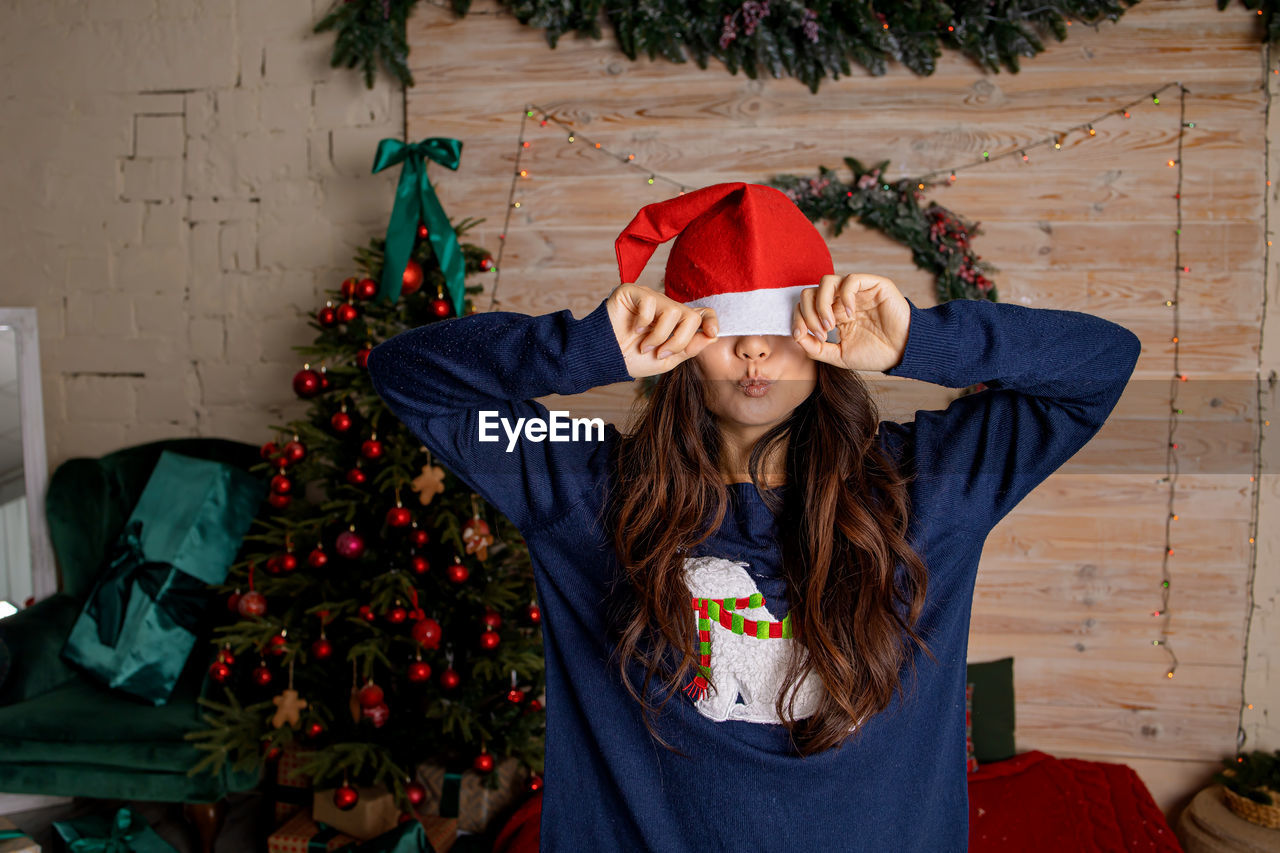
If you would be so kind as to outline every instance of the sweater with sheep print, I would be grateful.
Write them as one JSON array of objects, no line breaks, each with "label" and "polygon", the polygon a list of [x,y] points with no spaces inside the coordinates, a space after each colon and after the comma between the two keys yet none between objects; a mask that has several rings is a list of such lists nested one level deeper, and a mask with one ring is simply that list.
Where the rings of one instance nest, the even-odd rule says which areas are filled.
[{"label": "sweater with sheep print", "polygon": [[[1121,325],[1088,313],[959,299],[924,309],[910,301],[910,324],[903,359],[886,373],[958,389],[983,382],[984,390],[956,398],[943,410],[918,410],[910,422],[881,421],[876,439],[911,472],[909,542],[927,563],[929,576],[924,612],[916,628],[937,661],[916,649],[900,674],[904,685],[884,711],[861,720],[841,747],[800,756],[773,711],[792,637],[775,515],[752,483],[729,484],[730,510],[710,538],[686,553],[683,565],[692,595],[687,625],[717,688],[676,693],[651,723],[683,756],[653,740],[616,667],[608,620],[626,583],[600,519],[610,485],[607,462],[618,431],[610,424],[595,441],[510,440],[495,423],[553,417],[535,398],[631,381],[604,302],[580,319],[567,309],[536,316],[498,310],[442,320],[402,332],[374,347],[367,362],[380,398],[444,466],[514,523],[530,547],[544,640],[547,725],[540,850],[556,853],[605,850],[716,853],[747,850],[962,851],[969,845],[964,690],[970,614],[979,558],[988,533],[1021,499],[1082,448],[1101,429],[1131,377],[1141,349],[1138,337]],[[813,672],[794,691],[796,717],[811,715],[824,686]],[[640,690],[644,670],[632,662],[629,676]],[[647,695],[663,698],[654,679]]]}]

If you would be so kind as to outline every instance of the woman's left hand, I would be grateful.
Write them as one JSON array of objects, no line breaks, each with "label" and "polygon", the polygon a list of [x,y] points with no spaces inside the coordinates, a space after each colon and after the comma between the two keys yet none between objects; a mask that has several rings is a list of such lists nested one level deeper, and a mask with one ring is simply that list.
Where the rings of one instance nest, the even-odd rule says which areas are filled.
[{"label": "woman's left hand", "polygon": [[[824,275],[819,286],[803,289],[792,316],[793,337],[812,359],[848,369],[885,371],[900,363],[907,342],[911,305],[889,278],[871,274],[851,274],[846,276]],[[839,342],[833,343],[826,340],[828,330],[839,328]]]}]

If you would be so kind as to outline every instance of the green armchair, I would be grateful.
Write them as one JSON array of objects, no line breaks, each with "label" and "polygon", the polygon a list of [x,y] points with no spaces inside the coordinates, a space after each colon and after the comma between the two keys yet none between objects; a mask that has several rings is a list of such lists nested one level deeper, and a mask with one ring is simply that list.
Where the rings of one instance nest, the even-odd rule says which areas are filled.
[{"label": "green armchair", "polygon": [[197,699],[217,687],[207,675],[212,609],[197,632],[198,639],[168,703],[157,707],[91,681],[61,659],[60,650],[105,563],[107,552],[121,531],[163,450],[224,462],[247,470],[261,459],[256,446],[223,438],[185,438],[158,441],[118,450],[99,459],[75,458],[60,464],[50,482],[44,505],[59,569],[59,592],[0,621],[0,639],[9,652],[10,668],[0,685],[0,792],[153,801],[181,802],[207,853],[211,852],[225,812],[225,795],[255,789],[261,774],[232,771],[186,775],[203,756],[183,735],[203,726]]}]

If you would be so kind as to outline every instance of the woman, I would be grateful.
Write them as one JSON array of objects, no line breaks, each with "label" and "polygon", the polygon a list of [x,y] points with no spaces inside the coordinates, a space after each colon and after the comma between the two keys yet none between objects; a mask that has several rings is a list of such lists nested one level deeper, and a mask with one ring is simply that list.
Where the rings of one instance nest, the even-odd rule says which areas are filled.
[{"label": "woman", "polygon": [[[541,839],[542,850],[964,850],[968,840],[964,689],[969,614],[978,559],[987,532],[1026,494],[1083,446],[1100,429],[1130,377],[1141,346],[1131,331],[1089,314],[962,299],[921,310],[882,275],[834,275],[824,246],[781,261],[755,244],[812,226],[772,188],[733,184],[705,188],[672,203],[681,215],[664,223],[661,210],[643,209],[617,243],[623,282],[587,317],[488,312],[414,328],[373,348],[368,364],[378,394],[443,463],[519,527],[533,557],[547,668],[547,739]],[[572,393],[644,376],[660,377],[630,435],[607,426],[603,441],[479,441],[481,412],[496,412],[510,423],[550,414],[534,397]],[[983,382],[987,388],[906,423],[880,422],[860,369],[961,387]],[[623,255],[627,235],[656,243],[676,235],[663,294],[637,285]],[[700,273],[710,281],[741,274],[746,280],[693,300],[681,288]]]}]

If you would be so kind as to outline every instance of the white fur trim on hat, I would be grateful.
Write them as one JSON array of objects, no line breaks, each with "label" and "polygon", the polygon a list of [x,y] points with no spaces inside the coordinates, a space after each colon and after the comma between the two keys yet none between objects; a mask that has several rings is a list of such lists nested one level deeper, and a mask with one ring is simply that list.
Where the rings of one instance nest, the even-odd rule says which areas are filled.
[{"label": "white fur trim on hat", "polygon": [[[688,307],[708,307],[715,310],[720,336],[758,335],[779,335],[792,337],[792,314],[803,290],[814,285],[798,285],[790,287],[768,288],[742,292],[729,292],[702,297],[682,303]],[[827,336],[828,340],[835,341],[837,333],[834,328]]]}]

